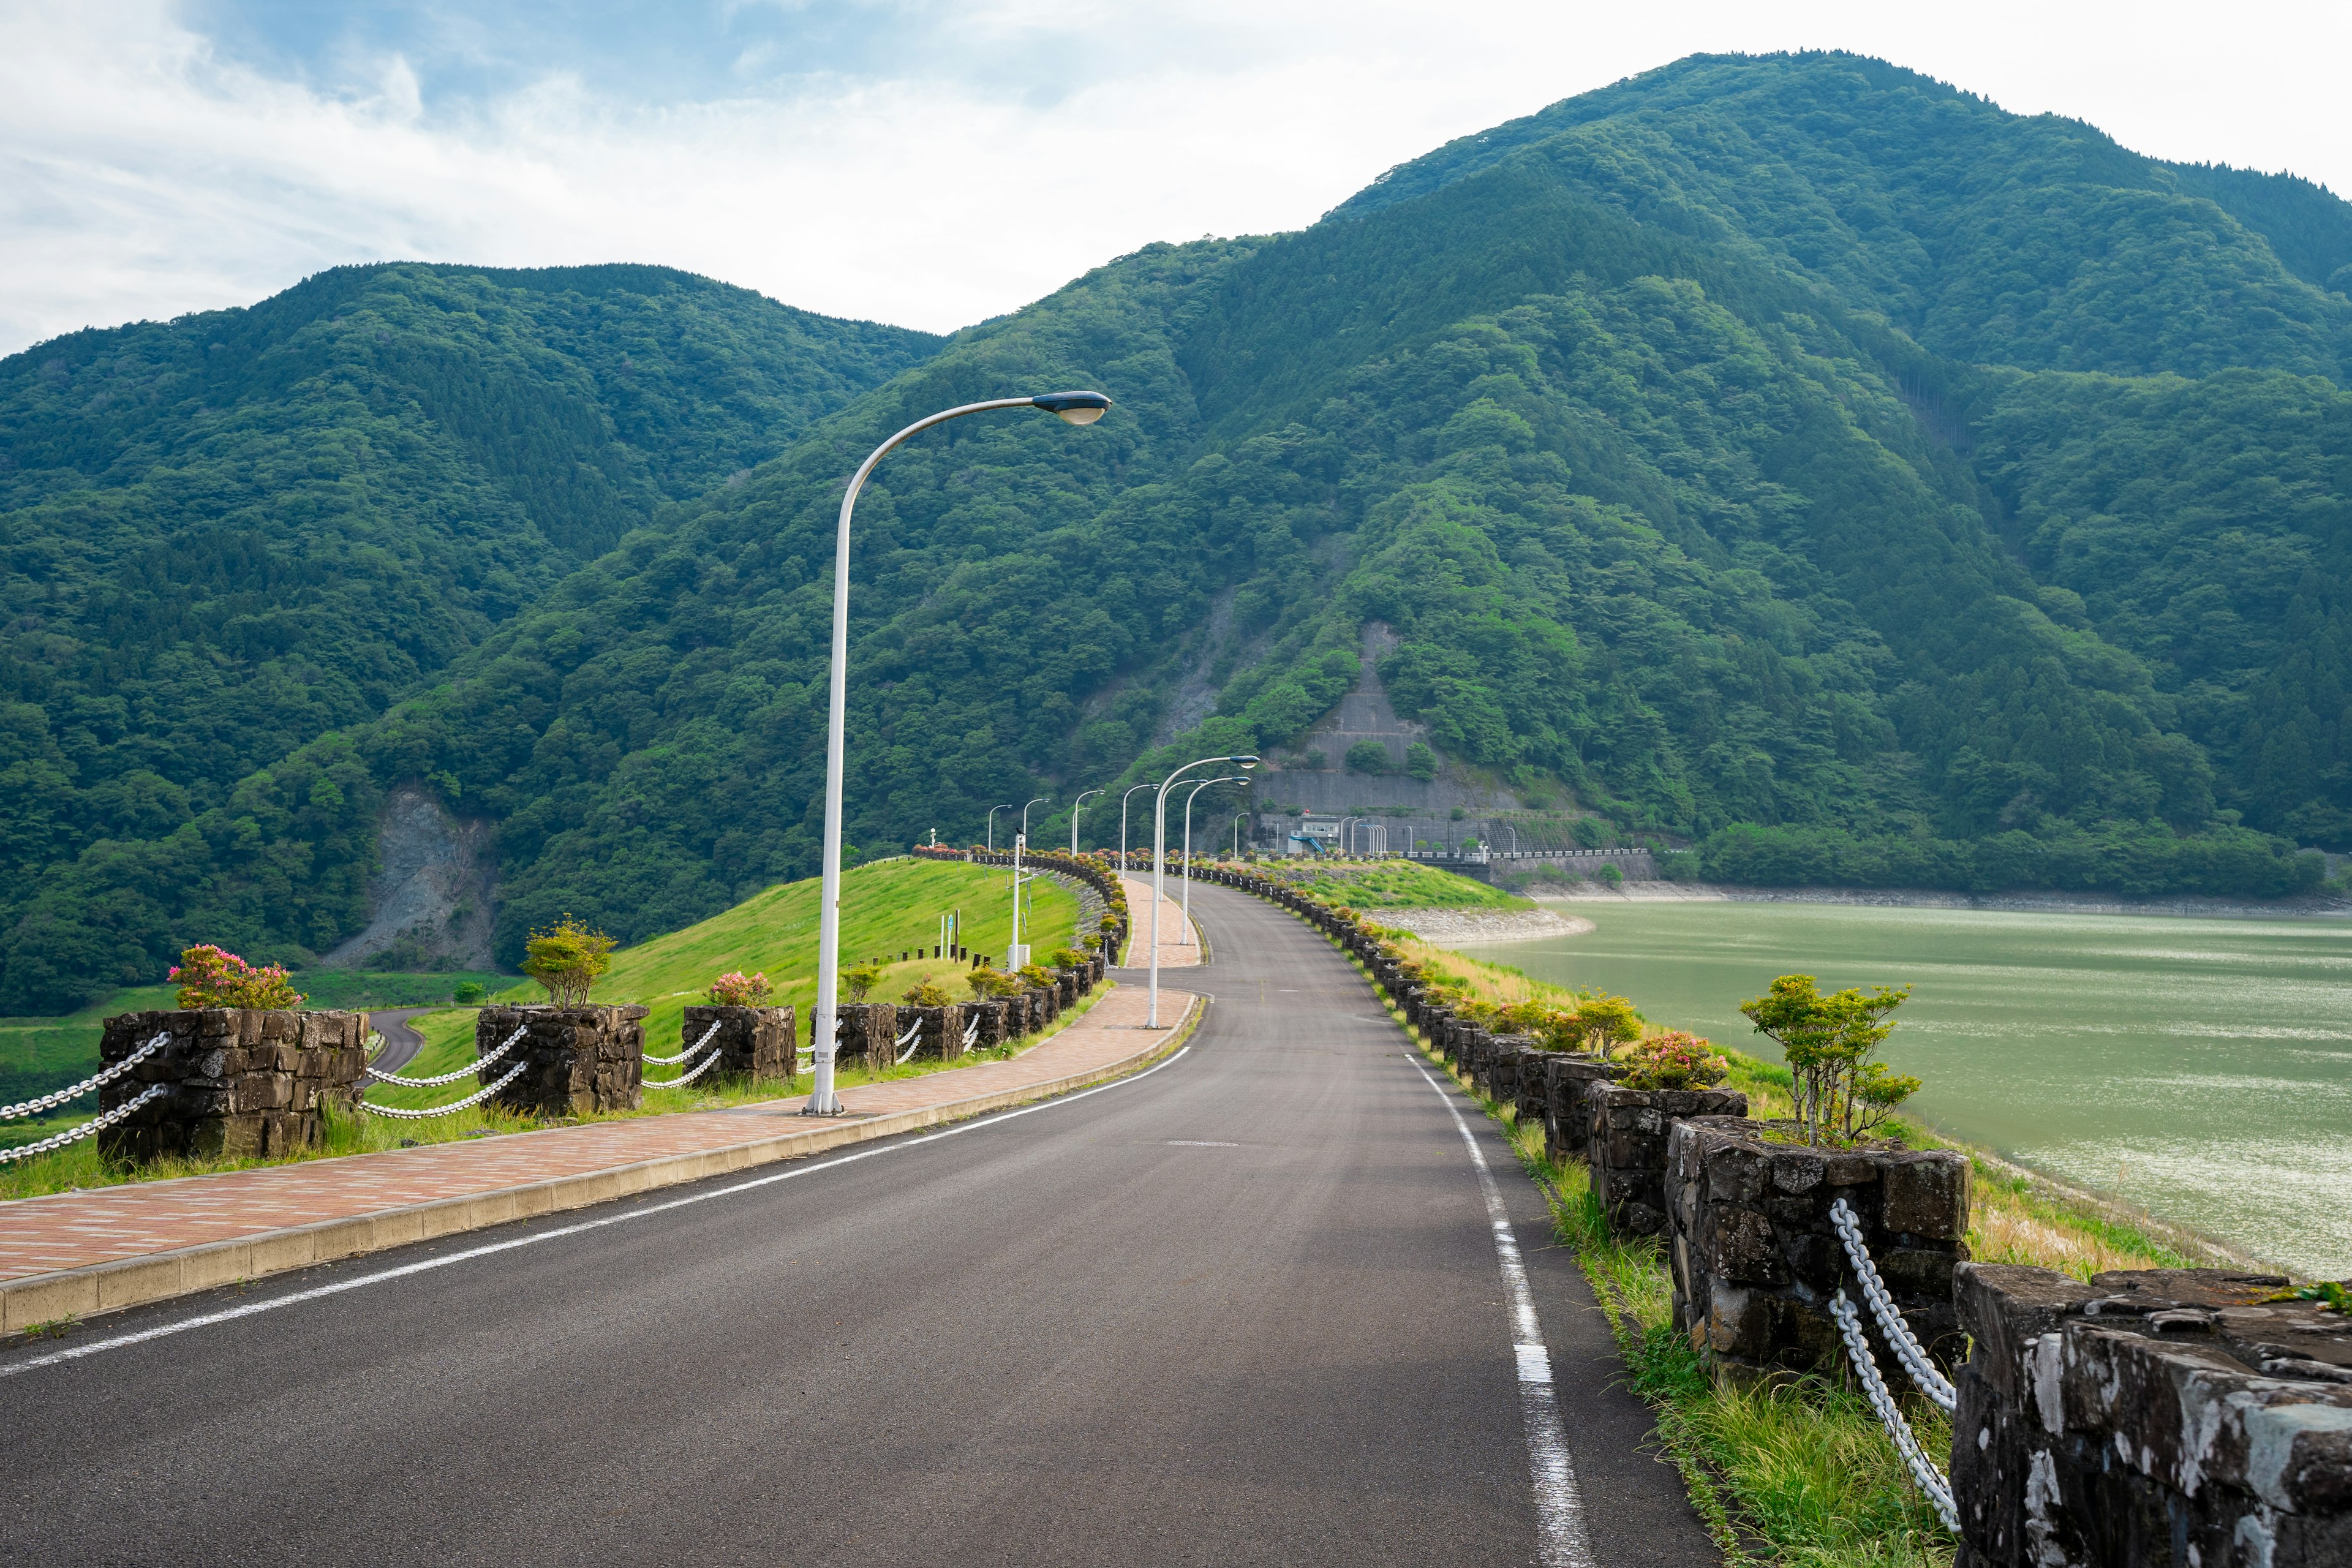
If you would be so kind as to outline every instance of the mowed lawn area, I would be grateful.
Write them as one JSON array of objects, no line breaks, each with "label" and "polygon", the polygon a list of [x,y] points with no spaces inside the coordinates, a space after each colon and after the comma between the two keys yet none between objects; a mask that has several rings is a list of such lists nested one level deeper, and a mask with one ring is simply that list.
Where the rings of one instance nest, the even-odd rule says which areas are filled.
[{"label": "mowed lawn area", "polygon": [[[814,879],[774,887],[708,921],[615,952],[612,969],[591,993],[595,1003],[639,1003],[652,1009],[645,1022],[647,1050],[668,1056],[679,1050],[684,1008],[701,1000],[711,979],[726,972],[765,973],[777,988],[772,1003],[795,1006],[799,1037],[805,1041],[814,1001],[819,883]],[[1012,934],[1011,873],[1005,868],[907,858],[852,868],[843,879],[841,960],[845,967],[866,957],[890,961],[869,999],[893,1002],[926,978],[939,981],[958,1001],[970,995],[962,982],[971,962],[929,957],[942,913],[961,910],[961,944],[1001,963]],[[1040,876],[1024,885],[1024,935],[1039,961],[1059,945],[1076,945],[1077,898],[1060,884]],[[421,1077],[453,1068],[470,1058],[476,1009],[464,1008],[412,1019],[427,1047],[403,1073]],[[496,994],[497,1001],[543,1001],[541,988],[528,981]],[[389,1104],[437,1102],[436,1095],[380,1090],[371,1096]],[[676,1077],[677,1068],[648,1069],[652,1078]],[[919,950],[924,956],[900,963],[898,954]]]}]

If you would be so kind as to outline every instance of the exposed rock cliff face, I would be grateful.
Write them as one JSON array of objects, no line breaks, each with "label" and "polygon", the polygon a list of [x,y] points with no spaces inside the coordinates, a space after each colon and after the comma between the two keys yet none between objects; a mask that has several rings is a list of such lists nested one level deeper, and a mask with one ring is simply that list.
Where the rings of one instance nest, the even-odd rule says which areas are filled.
[{"label": "exposed rock cliff face", "polygon": [[453,818],[430,792],[412,781],[397,786],[387,798],[379,830],[382,867],[371,888],[371,920],[366,929],[323,956],[330,966],[412,969],[491,969],[496,889],[496,866],[492,824]]}]

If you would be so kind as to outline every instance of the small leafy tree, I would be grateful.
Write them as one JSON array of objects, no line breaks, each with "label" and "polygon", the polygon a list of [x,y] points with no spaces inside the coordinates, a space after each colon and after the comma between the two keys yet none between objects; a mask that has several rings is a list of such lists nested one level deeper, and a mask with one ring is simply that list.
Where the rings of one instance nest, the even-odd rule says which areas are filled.
[{"label": "small leafy tree", "polygon": [[965,974],[964,981],[975,1001],[986,1000],[1002,994],[1001,983],[1006,978],[994,970],[982,967],[972,969]]},{"label": "small leafy tree", "polygon": [[1712,1051],[1709,1041],[1683,1031],[1668,1031],[1639,1040],[1622,1054],[1627,1071],[1622,1082],[1625,1088],[1648,1090],[1678,1090],[1708,1088],[1722,1083],[1728,1075],[1728,1063]]},{"label": "small leafy tree", "polygon": [[906,1005],[921,1007],[940,1007],[949,1005],[952,999],[950,994],[935,981],[926,979],[906,992],[900,1000]]},{"label": "small leafy tree", "polygon": [[299,1006],[306,998],[293,990],[288,971],[280,964],[252,966],[239,956],[211,944],[200,944],[183,951],[180,963],[170,970],[167,979],[180,983],[175,1003],[184,1011],[213,1007],[278,1009]]},{"label": "small leafy tree", "polygon": [[1642,1037],[1642,1020],[1631,1001],[1625,997],[1602,995],[1581,998],[1570,1017],[1570,1024],[1583,1050],[1603,1056]]},{"label": "small leafy tree", "polygon": [[1056,983],[1056,977],[1053,972],[1043,965],[1033,963],[1023,966],[1015,972],[1020,979],[1031,986],[1041,988],[1049,988]]},{"label": "small leafy tree", "polygon": [[551,1002],[558,1005],[586,1005],[593,982],[609,969],[614,939],[566,913],[552,928],[532,931],[525,947],[527,955],[521,969],[547,989]]},{"label": "small leafy tree", "polygon": [[841,984],[853,1003],[863,1003],[883,976],[884,967],[878,960],[867,959],[844,968],[839,972]]},{"label": "small leafy tree", "polygon": [[1425,782],[1433,780],[1438,775],[1441,766],[1440,761],[1433,750],[1424,743],[1416,742],[1409,745],[1406,752],[1405,771],[1412,778]]},{"label": "small leafy tree", "polygon": [[1809,1143],[1851,1142],[1879,1124],[1921,1086],[1916,1077],[1896,1075],[1872,1057],[1892,1030],[1891,1016],[1910,995],[1912,987],[1876,987],[1867,995],[1856,988],[1823,994],[1811,975],[1779,976],[1766,995],[1741,1004],[1741,1010],[1759,1030],[1780,1043],[1791,1073],[1797,1118]]},{"label": "small leafy tree", "polygon": [[1390,758],[1385,745],[1377,740],[1366,739],[1352,744],[1345,754],[1345,766],[1349,772],[1363,774],[1382,774],[1390,772]]},{"label": "small leafy tree", "polygon": [[452,994],[452,1002],[459,1005],[478,1005],[485,1000],[485,989],[478,982],[467,981],[457,984]]},{"label": "small leafy tree", "polygon": [[739,971],[721,974],[712,981],[707,990],[707,999],[709,1005],[730,1006],[754,1006],[765,1005],[772,992],[772,986],[763,972],[746,976]]},{"label": "small leafy tree", "polygon": [[1086,955],[1078,950],[1066,946],[1055,948],[1048,956],[1047,962],[1053,967],[1058,969],[1074,968],[1085,962]]}]

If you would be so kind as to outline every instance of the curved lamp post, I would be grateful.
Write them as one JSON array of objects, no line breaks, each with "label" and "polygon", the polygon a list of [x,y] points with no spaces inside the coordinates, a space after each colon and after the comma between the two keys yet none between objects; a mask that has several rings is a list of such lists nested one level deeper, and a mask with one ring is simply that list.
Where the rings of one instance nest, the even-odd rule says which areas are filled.
[{"label": "curved lamp post", "polygon": [[1249,813],[1245,811],[1235,815],[1234,826],[1234,845],[1233,857],[1237,862],[1242,858],[1238,837],[1240,826],[1248,817]]},{"label": "curved lamp post", "polygon": [[1253,753],[1202,757],[1175,769],[1160,782],[1155,798],[1153,854],[1154,874],[1151,912],[1151,941],[1147,1027],[1158,1028],[1157,1005],[1159,985],[1160,912],[1164,898],[1164,851],[1166,796],[1171,784],[1184,773],[1200,766],[1229,763],[1245,770],[1255,768],[1260,759]]},{"label": "curved lamp post", "polygon": [[1012,803],[1005,803],[991,808],[988,816],[988,824],[986,840],[989,852],[992,854],[993,850],[992,826],[995,811],[1013,808]]},{"label": "curved lamp post", "polygon": [[1239,783],[1246,786],[1250,781],[1241,773],[1197,782],[1187,795],[1183,816],[1183,839],[1181,885],[1182,910],[1185,919],[1185,928],[1181,941],[1189,945],[1192,940],[1192,929],[1189,917],[1190,867],[1191,858],[1191,816],[1193,800],[1202,790],[1213,784],[1230,782]]},{"label": "curved lamp post", "polygon": [[1035,805],[1046,802],[1051,797],[1034,797],[1023,805],[1022,828],[1021,833],[1024,840],[1027,839],[1029,827],[1029,812]]},{"label": "curved lamp post", "polygon": [[848,653],[848,595],[851,524],[855,503],[871,472],[886,454],[921,431],[961,416],[993,410],[1020,407],[1043,409],[1075,426],[1092,425],[1111,406],[1111,399],[1095,391],[1074,391],[1025,397],[1000,398],[950,408],[922,418],[895,434],[872,451],[849,481],[839,510],[835,559],[828,730],[816,990],[813,1017],[814,1085],[803,1114],[835,1115],[844,1110],[834,1087],[838,976],[840,870],[845,736],[845,681]]},{"label": "curved lamp post", "polygon": [[1132,795],[1139,790],[1157,787],[1158,781],[1133,785],[1123,794],[1121,806],[1120,847],[1120,867],[1122,873],[1128,868],[1128,803]]},{"label": "curved lamp post", "polygon": [[1085,799],[1093,795],[1107,793],[1102,789],[1095,789],[1082,792],[1074,802],[1071,840],[1071,853],[1074,858],[1078,854],[1079,817]]}]

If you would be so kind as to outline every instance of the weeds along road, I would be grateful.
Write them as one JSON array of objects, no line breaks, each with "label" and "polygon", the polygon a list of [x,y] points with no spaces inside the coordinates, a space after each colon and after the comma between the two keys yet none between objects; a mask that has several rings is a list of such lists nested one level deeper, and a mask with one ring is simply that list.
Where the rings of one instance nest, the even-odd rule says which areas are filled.
[{"label": "weeds along road", "polygon": [[[1225,889],[1193,889],[1213,962],[1177,978],[1216,997],[1186,1051],[1144,1077],[836,1163],[823,1159],[406,1249],[115,1317],[0,1351],[0,1426],[9,1440],[0,1531],[11,1560],[51,1563],[1699,1563],[1717,1560],[1672,1469],[1647,1452],[1647,1414],[1623,1388],[1602,1321],[1507,1146],[1460,1097],[1436,1089],[1364,982],[1319,935],[1273,908]],[[1546,1388],[1530,1381],[1529,1307],[1549,1349],[1566,1459],[1542,1441]],[[1500,1264],[1488,1185],[1525,1259],[1522,1300]],[[546,1240],[393,1274],[536,1234]],[[276,1301],[284,1306],[182,1329],[209,1314]],[[1465,1125],[1493,1172],[1482,1184]]]}]

